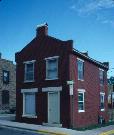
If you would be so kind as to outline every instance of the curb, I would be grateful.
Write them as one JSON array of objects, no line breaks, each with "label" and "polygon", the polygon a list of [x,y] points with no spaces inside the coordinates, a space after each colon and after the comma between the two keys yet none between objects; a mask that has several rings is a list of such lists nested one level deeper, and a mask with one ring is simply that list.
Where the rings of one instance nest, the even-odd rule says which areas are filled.
[{"label": "curb", "polygon": [[44,130],[39,130],[36,132],[41,133],[53,135],[69,135],[65,133],[56,132]]},{"label": "curb", "polygon": [[100,135],[110,135],[114,134],[114,130],[109,130],[111,131],[107,131],[99,134]]},{"label": "curb", "polygon": [[20,129],[31,131],[33,131],[39,133],[45,134],[56,135],[69,135],[65,133],[56,132],[44,130],[37,130],[25,128],[21,127],[17,127],[13,126],[5,125],[0,124],[2,127],[7,127],[11,128]]}]

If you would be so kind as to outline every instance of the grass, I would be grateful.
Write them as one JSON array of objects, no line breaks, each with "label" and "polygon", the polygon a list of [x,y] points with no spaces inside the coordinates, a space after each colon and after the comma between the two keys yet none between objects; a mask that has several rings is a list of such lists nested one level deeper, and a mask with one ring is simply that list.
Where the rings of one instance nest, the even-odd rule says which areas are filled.
[{"label": "grass", "polygon": [[98,128],[105,127],[110,125],[114,125],[114,121],[112,122],[110,122],[103,124],[92,125],[87,127],[75,128],[73,129],[80,131],[90,130]]}]

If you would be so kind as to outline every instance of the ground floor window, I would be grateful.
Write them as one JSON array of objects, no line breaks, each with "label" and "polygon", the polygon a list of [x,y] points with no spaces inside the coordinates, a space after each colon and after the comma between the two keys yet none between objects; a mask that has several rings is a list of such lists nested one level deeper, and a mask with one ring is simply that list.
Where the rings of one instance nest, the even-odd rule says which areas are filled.
[{"label": "ground floor window", "polygon": [[78,112],[84,112],[85,110],[85,104],[84,99],[85,95],[84,97],[85,93],[85,90],[81,89],[79,89],[78,92]]},{"label": "ground floor window", "polygon": [[5,105],[9,104],[9,91],[7,90],[3,90],[2,93],[2,104]]},{"label": "ground floor window", "polygon": [[35,109],[36,111],[35,104],[35,93],[25,93],[24,96],[24,100],[25,104],[24,109],[24,114],[27,115],[36,115],[35,111],[36,113]]},{"label": "ground floor window", "polygon": [[101,111],[104,111],[105,107],[104,106],[104,101],[105,93],[101,92],[100,95],[100,107]]},{"label": "ground floor window", "polygon": [[21,89],[21,93],[23,94],[23,117],[29,117],[36,118],[36,92],[38,92],[38,89],[37,88],[33,88],[31,89]]}]

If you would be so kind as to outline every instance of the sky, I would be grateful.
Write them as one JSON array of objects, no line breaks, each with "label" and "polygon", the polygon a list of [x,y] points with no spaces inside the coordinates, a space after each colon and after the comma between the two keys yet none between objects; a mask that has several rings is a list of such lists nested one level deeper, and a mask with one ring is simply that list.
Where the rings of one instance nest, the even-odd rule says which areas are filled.
[{"label": "sky", "polygon": [[36,36],[36,29],[37,25],[47,22],[48,24],[49,35],[58,38],[62,40],[73,40],[74,48],[79,50],[83,52],[88,51],[90,57],[102,62],[106,61],[110,62],[110,68],[108,72],[108,76],[114,76],[114,19],[114,0],[1,0],[0,3],[0,52],[2,53],[2,57],[10,60],[15,61],[15,52],[19,51]]}]

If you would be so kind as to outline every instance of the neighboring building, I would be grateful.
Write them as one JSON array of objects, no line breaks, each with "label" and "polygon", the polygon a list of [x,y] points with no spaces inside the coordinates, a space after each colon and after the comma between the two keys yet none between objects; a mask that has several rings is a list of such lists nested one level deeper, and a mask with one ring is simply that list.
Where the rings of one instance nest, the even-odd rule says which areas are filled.
[{"label": "neighboring building", "polygon": [[1,52],[0,55],[0,112],[8,112],[16,106],[16,71],[15,66],[12,61],[11,61],[4,59],[1,58]]},{"label": "neighboring building", "polygon": [[95,60],[89,57],[87,53],[82,53],[74,49],[73,48],[73,40],[63,41],[55,38],[48,35],[48,28],[47,24],[38,27],[36,31],[37,31],[36,36],[32,41],[19,52],[16,53],[16,62],[17,68],[16,66],[17,74],[16,84],[17,100],[16,117],[17,121],[39,124],[59,126],[68,127],[83,127],[91,125],[98,124],[99,118],[101,122],[101,120],[108,121],[108,117],[107,110],[108,106],[107,97],[108,92],[107,77],[108,63],[102,63]]},{"label": "neighboring building", "polygon": [[109,119],[110,121],[114,121],[114,77],[110,77],[112,78],[108,79],[108,107]]}]

